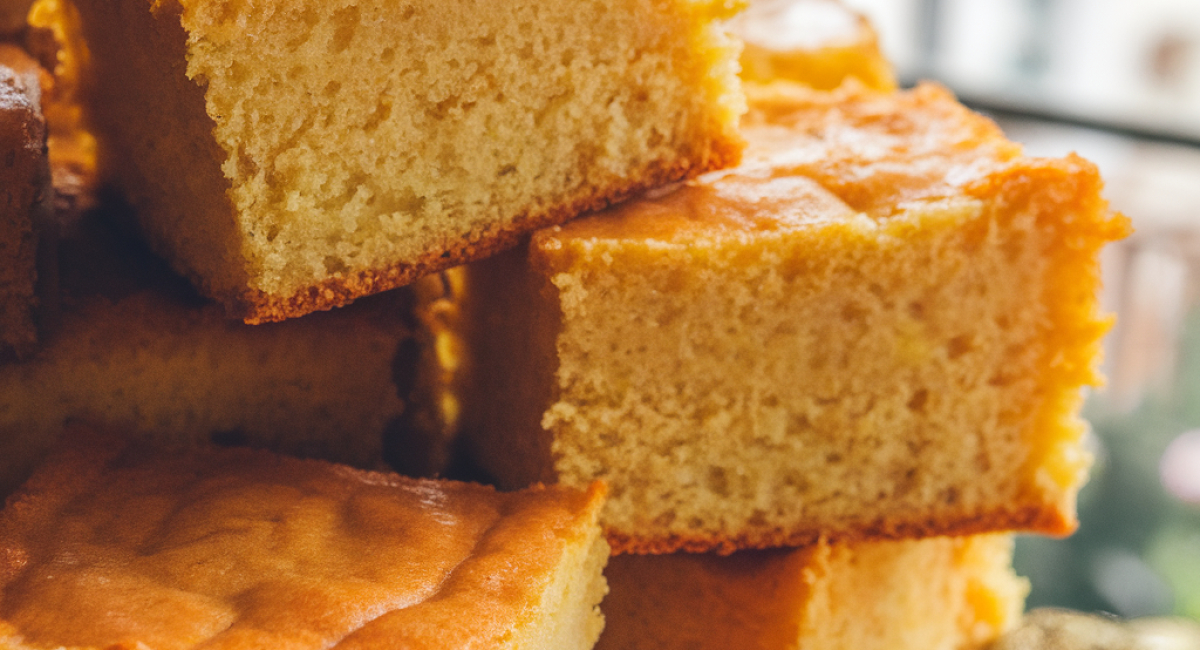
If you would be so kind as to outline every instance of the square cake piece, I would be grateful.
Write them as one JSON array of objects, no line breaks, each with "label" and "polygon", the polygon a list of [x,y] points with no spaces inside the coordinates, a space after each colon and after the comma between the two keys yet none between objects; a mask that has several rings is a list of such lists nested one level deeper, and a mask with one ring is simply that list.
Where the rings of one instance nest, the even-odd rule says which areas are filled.
[{"label": "square cake piece", "polygon": [[740,75],[744,82],[755,84],[783,81],[798,83],[820,90],[832,90],[849,81],[879,90],[894,90],[897,84],[893,67],[880,49],[876,32],[865,16],[856,12],[840,0],[757,0],[730,22],[733,30],[744,42],[744,49],[740,57],[741,70]]},{"label": "square cake piece", "polygon": [[563,221],[646,188],[737,163],[742,146],[736,122],[745,105],[736,74],[738,44],[724,33],[721,21],[739,4],[715,0],[589,0],[582,2],[371,1],[230,3],[217,0],[79,0],[83,29],[91,55],[91,106],[100,146],[100,163],[135,205],[148,240],[203,291],[249,322],[274,321],[334,306],[512,246],[520,233]]},{"label": "square cake piece", "polygon": [[1065,535],[1075,527],[1075,498],[1089,463],[1078,413],[1082,386],[1097,383],[1096,361],[1109,320],[1097,311],[1098,253],[1104,244],[1126,235],[1127,219],[1108,211],[1096,167],[1073,155],[1063,159],[1027,159],[989,120],[969,112],[938,87],[893,94],[854,90],[823,93],[782,85],[751,94],[746,163],[535,235],[527,249],[470,266],[466,294],[475,387],[464,399],[466,431],[477,459],[504,487],[556,481],[577,486],[604,479],[612,492],[602,520],[616,552],[660,552],[801,545],[818,539],[893,538],[1015,530]]},{"label": "square cake piece", "polygon": [[493,648],[584,649],[592,647],[604,624],[597,605],[607,589],[601,572],[609,554],[596,521],[605,490],[598,484],[585,491],[553,487],[503,494],[481,485],[412,479],[242,449],[214,449],[198,453],[176,453],[80,433],[48,462],[0,511],[0,646],[26,649],[148,647],[164,650],[191,648]]},{"label": "square cake piece", "polygon": [[822,542],[805,548],[743,551],[724,557],[711,554],[623,555],[612,558],[606,571],[611,591],[604,603],[606,627],[596,648],[604,650],[976,650],[984,648],[1019,621],[1029,583],[1014,574],[1011,567],[1012,536],[984,535],[970,537],[832,544]]}]

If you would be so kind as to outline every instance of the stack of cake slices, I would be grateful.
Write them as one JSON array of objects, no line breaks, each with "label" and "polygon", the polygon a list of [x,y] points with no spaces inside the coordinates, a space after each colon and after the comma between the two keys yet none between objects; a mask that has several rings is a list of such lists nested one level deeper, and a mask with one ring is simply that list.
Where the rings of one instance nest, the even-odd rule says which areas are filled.
[{"label": "stack of cake slices", "polygon": [[[0,245],[29,248],[39,234],[58,256],[42,260],[42,296],[0,294],[21,324],[1,332],[21,357],[0,362],[0,491],[15,490],[0,516],[0,647],[690,648],[982,650],[1018,621],[1027,586],[1011,569],[1012,533],[1070,534],[1075,525],[1075,496],[1087,473],[1080,389],[1095,382],[1100,339],[1110,323],[1096,305],[1099,249],[1127,233],[1127,221],[1107,209],[1096,168],[1080,158],[1034,159],[935,84],[900,92],[867,22],[832,0],[759,1],[735,18],[731,2],[685,0],[473,3],[339,0],[321,6],[281,0],[38,0],[20,37],[32,45],[57,37],[57,88],[44,99],[54,185],[72,200],[40,199],[34,174]],[[46,169],[42,115],[30,109],[17,118],[42,127],[6,138],[6,151],[33,152],[17,171]],[[375,472],[387,465],[413,475],[446,475],[466,466],[499,488]],[[92,174],[121,197],[85,214]],[[29,252],[12,264],[32,288],[37,266]],[[78,133],[80,97],[97,140]]]},{"label": "stack of cake slices", "polygon": [[964,109],[943,89],[928,84],[903,92],[857,79],[829,91],[820,65],[788,67],[785,52],[774,65],[799,83],[816,66],[814,84],[748,82],[747,147],[741,166],[657,190],[639,199],[533,235],[526,246],[467,268],[467,309],[475,384],[466,398],[465,426],[475,459],[503,486],[604,480],[611,491],[600,520],[614,549],[603,648],[982,648],[1018,618],[1026,588],[1010,569],[1012,531],[1065,535],[1075,527],[1075,497],[1089,466],[1078,412],[1082,385],[1094,383],[1098,345],[1108,323],[1096,306],[1098,251],[1127,232],[1125,219],[1107,210],[1096,168],[1079,158],[1027,158],[989,121]]}]

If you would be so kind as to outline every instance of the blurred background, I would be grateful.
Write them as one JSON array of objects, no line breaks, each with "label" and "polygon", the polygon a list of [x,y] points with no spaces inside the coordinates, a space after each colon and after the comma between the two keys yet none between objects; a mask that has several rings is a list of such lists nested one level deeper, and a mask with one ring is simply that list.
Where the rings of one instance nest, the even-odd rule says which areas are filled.
[{"label": "blurred background", "polygon": [[1092,425],[1097,465],[1080,498],[1080,530],[1066,541],[1026,537],[1018,542],[1016,569],[1033,583],[1029,607],[1053,605],[1133,616],[1176,614],[1200,620],[1200,0],[846,0],[871,18],[904,86],[921,79],[936,79],[953,89],[965,103],[993,117],[1031,155],[1060,156],[1073,151],[1095,162],[1103,172],[1111,205],[1131,218],[1137,233],[1106,251],[1104,305],[1119,318],[1107,341],[1105,368],[1109,386],[1089,396],[1085,412]]}]

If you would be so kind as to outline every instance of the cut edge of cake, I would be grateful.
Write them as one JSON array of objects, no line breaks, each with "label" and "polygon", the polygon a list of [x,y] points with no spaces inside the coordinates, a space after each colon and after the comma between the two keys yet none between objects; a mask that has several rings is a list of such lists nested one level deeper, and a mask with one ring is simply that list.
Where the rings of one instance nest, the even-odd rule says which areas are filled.
[{"label": "cut edge of cake", "polygon": [[[331,169],[302,168],[322,145],[311,137],[329,117],[316,108],[303,125],[277,123],[282,150],[269,150],[275,116],[235,101],[239,79],[251,77],[251,65],[223,60],[248,40],[231,38],[231,21],[251,19],[223,13],[202,3],[174,1],[135,11],[117,30],[104,28],[103,4],[81,3],[94,74],[90,96],[99,135],[102,172],[116,174],[140,212],[139,221],[153,247],[202,290],[248,323],[270,322],[346,304],[356,297],[406,284],[417,278],[513,246],[521,234],[624,199],[643,189],[737,163],[743,145],[735,124],[745,105],[736,78],[737,45],[717,24],[740,4],[706,1],[644,10],[663,23],[620,36],[663,57],[673,93],[694,82],[683,107],[668,118],[641,106],[662,103],[658,86],[638,91],[632,84],[613,100],[604,123],[587,126],[618,140],[650,128],[637,153],[618,156],[612,142],[582,142],[574,153],[563,151],[545,155],[581,157],[582,167],[527,170],[537,148],[512,153],[515,162],[497,167],[494,186],[474,181],[460,201],[407,167],[394,188],[377,179],[400,177],[404,149],[330,151]],[[452,79],[435,79],[423,90],[405,88],[405,78],[443,61],[406,61],[396,47],[363,40],[360,44],[398,77],[372,86],[380,104],[366,120],[370,133],[354,135],[353,142],[370,137],[380,122],[391,131],[413,128],[407,122],[434,119],[435,130],[478,129],[473,111],[524,86],[505,75],[492,80],[484,71],[449,98],[441,98]],[[344,7],[324,18],[298,7],[280,5],[276,22],[254,25],[265,39],[308,20],[307,35],[277,45],[277,50],[295,49],[294,69],[255,77],[257,88],[274,95],[317,74],[309,71],[316,49],[330,47],[328,56],[341,56],[379,21],[354,22],[381,7]],[[582,83],[562,97],[529,97],[536,119],[561,130],[575,98],[608,87],[573,68],[584,55],[583,41],[554,45],[568,49],[548,85]],[[317,106],[336,100],[356,116],[377,98],[358,98],[363,82],[352,74],[307,91]],[[174,129],[161,118],[143,127],[160,133],[147,135],[130,126],[145,122],[120,116],[122,97],[153,107],[150,115],[176,116],[184,125]],[[308,209],[310,185],[326,194],[344,182],[347,203]],[[481,47],[499,47],[515,28],[514,18],[477,37]],[[448,6],[404,10],[395,24],[431,19]],[[447,166],[445,184],[479,165],[429,159],[429,167]],[[185,150],[191,152],[183,179],[174,184],[154,178],[175,166]],[[563,187],[517,202],[520,191],[537,189],[560,174],[565,178]],[[430,94],[427,107],[408,116],[406,93]],[[144,32],[155,38],[123,65],[126,48]],[[353,175],[355,165],[374,154],[377,159],[364,179]],[[509,188],[508,174],[531,179],[528,189]],[[318,227],[315,214],[346,212]],[[450,61],[449,70],[479,67],[473,62]],[[365,207],[377,199],[382,212],[371,217]],[[503,154],[489,150],[473,156],[483,161]],[[131,159],[147,169],[127,172]],[[587,65],[617,67],[603,58]],[[434,21],[438,34],[451,26]],[[506,64],[513,52],[500,49]],[[325,250],[310,242],[330,241]],[[433,220],[445,211],[446,224]]]},{"label": "cut edge of cake", "polygon": [[[6,618],[0,621],[0,645],[21,648],[50,648],[65,645],[46,636],[97,640],[65,642],[68,647],[132,643],[194,628],[202,637],[254,643],[310,638],[346,648],[375,647],[402,642],[408,648],[463,646],[479,642],[513,649],[590,648],[604,625],[599,603],[608,590],[602,572],[610,553],[596,522],[607,490],[599,482],[582,491],[558,486],[534,486],[517,493],[502,493],[484,485],[410,478],[248,449],[213,449],[198,453],[135,441],[119,431],[78,424],[68,428],[58,449],[0,512],[0,589],[20,588],[6,595]],[[263,526],[277,530],[279,553],[302,560],[344,536],[341,525],[352,526],[347,548],[330,547],[332,562],[356,562],[354,547],[401,525],[381,555],[401,564],[338,578],[324,591],[325,566],[299,561],[288,570],[258,575],[211,573],[171,570],[169,560],[190,547],[203,556],[228,536],[254,538]],[[197,621],[164,618],[146,610],[145,629],[125,620],[81,621],[80,629],[59,631],[60,625],[47,623],[79,612],[28,611],[46,593],[88,599],[88,608],[122,607],[141,598],[122,590],[136,582],[167,602],[191,603]],[[78,506],[96,499],[111,506],[136,498],[146,501],[123,535],[114,537],[94,528],[107,516]],[[293,583],[304,592],[291,600],[320,620],[287,625],[288,596],[272,591]],[[44,574],[61,552],[73,555],[77,570]],[[40,545],[65,520],[75,526],[72,537]],[[376,598],[403,598],[386,608],[358,602],[357,589]],[[222,580],[257,585],[247,592],[222,595]],[[122,557],[132,544],[142,562],[133,568],[105,556]],[[273,551],[247,547],[247,554],[271,564]],[[333,530],[309,532],[310,524],[335,523]],[[407,548],[438,550],[427,569],[424,553]],[[225,622],[209,620],[213,613],[227,618],[226,605],[235,618]],[[195,538],[189,531],[215,527],[215,532]],[[240,553],[227,550],[219,556],[236,563]],[[174,497],[184,502],[165,510],[160,507]],[[322,513],[331,506],[336,519],[327,522]],[[322,544],[299,543],[313,533]],[[92,600],[106,595],[115,598],[109,605]],[[99,640],[115,632],[123,636],[108,643]],[[280,615],[264,613],[268,602]],[[76,558],[73,545],[88,549]],[[98,577],[97,590],[84,588]]]}]

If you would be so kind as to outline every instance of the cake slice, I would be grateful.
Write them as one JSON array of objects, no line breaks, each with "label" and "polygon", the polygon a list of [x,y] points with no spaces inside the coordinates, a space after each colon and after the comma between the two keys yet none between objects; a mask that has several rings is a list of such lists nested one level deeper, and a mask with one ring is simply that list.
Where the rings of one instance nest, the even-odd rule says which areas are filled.
[{"label": "cake slice", "polygon": [[37,329],[34,317],[36,301],[38,228],[42,219],[39,213],[49,208],[51,192],[46,149],[46,127],[40,106],[41,96],[40,70],[36,62],[16,46],[0,42],[0,156],[0,238],[0,357],[28,354],[37,342]]},{"label": "cake slice", "polygon": [[26,26],[26,16],[34,0],[0,0],[0,38],[11,37],[19,34]]},{"label": "cake slice", "polygon": [[624,555],[612,558],[606,571],[611,591],[604,603],[606,626],[597,647],[601,650],[849,650],[981,650],[1019,621],[1028,584],[1011,570],[1012,537],[1003,534],[970,537],[840,544],[822,542],[803,549],[744,551],[725,557],[708,554]]},{"label": "cake slice", "polygon": [[96,166],[96,142],[83,113],[81,70],[89,60],[89,53],[80,33],[79,17],[71,0],[36,0],[28,15],[30,31],[26,39],[30,48],[50,72],[50,82],[45,85],[42,104],[47,124],[47,145],[54,190],[54,206],[60,218],[87,211],[97,205],[98,182]]},{"label": "cake slice", "polygon": [[507,494],[480,485],[411,479],[237,448],[180,453],[77,433],[0,511],[0,646],[25,649],[143,647],[161,648],[493,648],[584,649],[592,647],[604,623],[597,607],[606,590],[601,572],[609,553],[595,521],[603,499],[602,485],[583,491],[552,487]]},{"label": "cake slice", "polygon": [[851,80],[868,88],[891,91],[896,88],[895,74],[891,64],[880,50],[876,32],[866,17],[854,11],[840,0],[757,0],[731,21],[732,29],[745,43],[740,59],[743,82],[757,84],[781,81],[799,83],[818,90],[832,90]]},{"label": "cake slice", "polygon": [[1109,320],[1097,312],[1098,251],[1128,231],[1127,219],[1108,211],[1095,167],[1074,155],[1063,159],[1028,159],[987,120],[964,109],[945,90],[928,85],[898,95],[850,89],[831,94],[777,86],[753,95],[744,133],[750,142],[743,167],[656,191],[644,198],[534,235],[528,248],[468,267],[467,293],[474,387],[463,401],[473,456],[506,487],[556,481],[577,487],[602,478],[612,490],[602,521],[616,552],[700,551],[807,544],[819,539],[893,538],[1019,530],[1061,535],[1075,528],[1075,496],[1089,464],[1078,412],[1082,386],[1098,383],[1095,365]]},{"label": "cake slice", "polygon": [[94,81],[90,102],[100,142],[100,163],[134,204],[148,241],[204,292],[250,323],[274,321],[336,306],[515,244],[518,234],[559,222],[646,188],[736,163],[743,145],[735,126],[744,104],[736,76],[738,46],[721,28],[735,4],[716,0],[592,0],[571,3],[378,0],[324,3],[273,0],[246,6],[211,0],[78,0]]},{"label": "cake slice", "polygon": [[423,279],[411,287],[366,299],[345,309],[287,322],[254,327],[226,319],[220,306],[204,301],[138,242],[105,223],[118,211],[92,215],[64,234],[59,245],[61,305],[36,354],[20,361],[0,362],[0,496],[14,490],[52,446],[65,421],[79,419],[119,424],[150,438],[182,445],[246,445],[377,469],[392,463],[407,473],[436,474],[444,469],[447,451],[441,441],[455,425],[454,404],[442,395],[453,380],[452,355],[436,320],[448,298],[438,275]]}]

